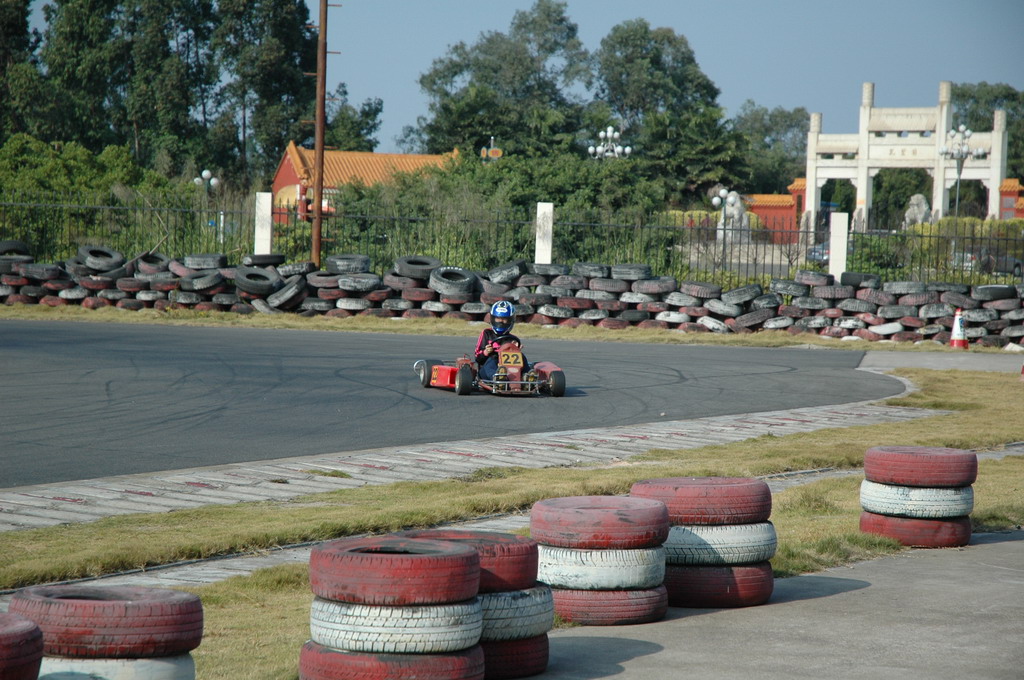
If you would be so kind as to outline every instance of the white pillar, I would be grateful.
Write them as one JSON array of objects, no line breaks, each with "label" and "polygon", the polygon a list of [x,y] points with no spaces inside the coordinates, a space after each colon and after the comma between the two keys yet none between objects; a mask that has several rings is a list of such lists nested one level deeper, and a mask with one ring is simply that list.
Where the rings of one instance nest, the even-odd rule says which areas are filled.
[{"label": "white pillar", "polygon": [[537,203],[537,209],[535,227],[535,249],[534,262],[540,264],[550,264],[552,256],[553,234],[553,203]]},{"label": "white pillar", "polygon": [[988,188],[988,217],[999,219],[1000,215],[1000,186],[1006,178],[1008,145],[1007,119],[1005,110],[998,109],[994,111],[992,139],[992,145],[990,151],[990,172],[987,184]]},{"label": "white pillar", "polygon": [[822,127],[822,113],[811,113],[810,118],[807,145],[806,166],[804,215],[808,216],[809,223],[805,228],[814,231],[821,200],[821,194],[817,171],[818,141]]},{"label": "white pillar", "polygon": [[255,202],[254,247],[253,254],[270,254],[272,250],[273,218],[272,211],[272,192],[257,192]]},{"label": "white pillar", "polygon": [[[951,81],[941,81],[939,91],[939,101],[937,109],[937,126],[933,134],[935,142],[935,168],[932,175],[933,183],[932,210],[937,212],[939,217],[945,216],[949,209],[949,185],[950,165],[940,154],[939,149],[948,144],[947,133],[953,126],[951,100]],[[955,163],[952,172],[955,176]]]},{"label": "white pillar", "polygon": [[838,281],[842,273],[847,270],[849,219],[849,213],[832,213],[830,217],[829,262],[829,273]]},{"label": "white pillar", "polygon": [[859,116],[858,149],[859,149],[855,184],[856,194],[855,210],[864,222],[865,228],[868,223],[872,200],[872,177],[870,165],[870,151],[872,139],[869,130],[869,124],[874,104],[874,83],[864,82],[862,88],[862,99]]}]

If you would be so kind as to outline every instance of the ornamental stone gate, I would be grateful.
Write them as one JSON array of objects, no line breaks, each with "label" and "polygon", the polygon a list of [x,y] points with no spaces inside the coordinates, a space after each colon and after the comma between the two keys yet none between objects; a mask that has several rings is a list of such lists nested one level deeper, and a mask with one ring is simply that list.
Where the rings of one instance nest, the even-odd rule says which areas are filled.
[{"label": "ornamental stone gate", "polygon": [[[933,178],[932,209],[941,217],[948,209],[951,190],[957,183],[957,161],[942,157],[939,149],[950,144],[947,134],[954,126],[951,98],[951,81],[941,81],[938,106],[918,108],[875,108],[874,103],[874,83],[863,83],[858,132],[854,134],[822,134],[822,113],[811,113],[808,136],[806,188],[807,194],[805,217],[809,218],[809,224],[816,224],[823,186],[828,179],[850,180],[856,189],[856,205],[853,220],[853,230],[864,231],[872,203],[872,180],[879,170],[885,168],[925,168]],[[983,150],[983,157],[968,159],[963,166],[960,180],[980,180],[988,191],[988,216],[1000,216],[1000,187],[1006,176],[1007,135],[1005,110],[995,110],[991,132],[974,132],[970,139],[971,148]]]}]

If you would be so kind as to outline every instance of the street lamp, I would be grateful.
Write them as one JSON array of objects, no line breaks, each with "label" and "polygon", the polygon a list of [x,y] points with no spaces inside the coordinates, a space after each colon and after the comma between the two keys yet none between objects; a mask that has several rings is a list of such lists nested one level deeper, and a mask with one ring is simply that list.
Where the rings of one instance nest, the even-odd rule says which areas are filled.
[{"label": "street lamp", "polygon": [[956,184],[955,217],[959,217],[960,184],[965,161],[969,158],[982,158],[987,154],[986,150],[981,148],[971,149],[969,140],[973,133],[962,123],[958,128],[949,130],[948,135],[951,146],[940,146],[939,153],[947,160],[953,159],[956,163]]},{"label": "street lamp", "polygon": [[718,195],[712,198],[712,204],[716,209],[721,207],[721,217],[718,226],[718,240],[724,240],[725,235],[726,215],[726,210],[727,206],[734,206],[737,201],[736,195],[731,193],[728,189],[723,187],[719,190]]},{"label": "street lamp", "polygon": [[207,169],[204,169],[201,174],[193,179],[193,182],[196,186],[203,187],[209,192],[211,190],[215,190],[221,185],[221,181],[218,177],[214,176],[212,172]]},{"label": "street lamp", "polygon": [[613,126],[609,126],[604,130],[600,131],[598,135],[600,142],[596,147],[592,145],[588,147],[588,152],[591,158],[597,159],[612,158],[619,158],[628,157],[632,152],[632,147],[628,146],[623,147],[618,143],[621,137],[621,132],[614,130]]}]

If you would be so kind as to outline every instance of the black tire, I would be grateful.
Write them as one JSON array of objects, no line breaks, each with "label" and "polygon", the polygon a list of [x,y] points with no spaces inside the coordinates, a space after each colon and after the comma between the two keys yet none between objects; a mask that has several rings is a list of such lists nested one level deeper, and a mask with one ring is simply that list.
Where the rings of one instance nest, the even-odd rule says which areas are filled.
[{"label": "black tire", "polygon": [[122,254],[112,249],[101,246],[89,245],[79,247],[78,255],[89,268],[98,271],[107,271],[115,269],[123,265],[125,260]]},{"label": "black tire", "polygon": [[582,276],[588,278],[610,278],[610,266],[602,264],[583,262],[577,262],[572,265],[571,274],[578,276]]},{"label": "black tire", "polygon": [[185,266],[191,269],[201,270],[214,269],[225,267],[227,263],[227,259],[225,255],[220,253],[210,253],[208,254],[190,254],[185,256],[182,261]]},{"label": "black tire", "polygon": [[338,280],[338,288],[342,290],[353,292],[368,292],[379,288],[381,284],[381,279],[378,275],[371,273],[353,273],[340,276]]},{"label": "black tire", "polygon": [[411,255],[398,258],[395,262],[394,271],[401,276],[416,279],[420,279],[425,280],[429,278],[431,272],[443,263],[438,259],[430,256],[422,255]]},{"label": "black tire", "polygon": [[525,260],[516,260],[511,262],[500,265],[488,271],[485,277],[490,281],[496,283],[512,283],[522,274],[526,272],[526,264]]},{"label": "black tire", "polygon": [[528,263],[526,272],[546,276],[556,276],[567,275],[570,273],[570,269],[567,265],[546,263]]},{"label": "black tire", "polygon": [[550,394],[554,397],[560,397],[564,396],[566,388],[566,383],[564,373],[561,371],[554,371],[549,375],[547,387]]},{"label": "black tire", "polygon": [[325,265],[327,271],[334,274],[363,273],[369,272],[371,261],[369,256],[362,254],[336,254],[327,257]]},{"label": "black tire", "polygon": [[[0,257],[0,274],[12,274],[16,265],[30,263],[34,262],[34,258],[29,255],[5,255]],[[92,272],[86,268],[85,274],[87,275]]]},{"label": "black tire", "polygon": [[651,278],[652,274],[650,265],[644,264],[618,264],[610,266],[610,278],[632,281]]},{"label": "black tire", "polygon": [[457,370],[455,381],[455,393],[458,395],[468,395],[472,390],[473,377],[472,370],[468,365],[463,365]]},{"label": "black tire", "polygon": [[803,297],[808,295],[810,290],[810,286],[806,284],[797,282],[792,280],[782,279],[772,279],[770,283],[769,291],[783,295],[789,295],[793,297]]},{"label": "black tire", "polygon": [[260,268],[243,266],[236,269],[235,278],[235,285],[239,290],[256,295],[269,295],[283,287],[284,281],[276,271]]},{"label": "black tire", "polygon": [[305,278],[300,275],[295,275],[286,280],[285,284],[280,290],[276,291],[267,297],[267,303],[272,307],[284,310],[288,310],[292,309],[300,304],[307,294],[307,286]]},{"label": "black tire", "polygon": [[842,272],[840,276],[840,284],[857,287],[863,287],[878,288],[881,284],[881,277],[877,274],[869,273],[847,272]]},{"label": "black tire", "polygon": [[216,286],[224,282],[224,278],[217,269],[199,271],[181,278],[179,284],[181,290],[199,292],[207,290]]},{"label": "black tire", "polygon": [[284,278],[288,278],[297,275],[305,276],[310,273],[316,270],[316,265],[311,261],[300,262],[285,264],[276,267],[279,274]]},{"label": "black tire", "polygon": [[1011,285],[981,285],[973,287],[970,294],[973,299],[981,301],[993,301],[1001,299],[1009,299],[1017,297],[1017,291],[1015,287]]},{"label": "black tire", "polygon": [[31,255],[27,244],[19,240],[10,239],[0,241],[0,255]]},{"label": "black tire", "polygon": [[705,299],[718,298],[722,292],[721,286],[711,283],[686,281],[679,284],[679,292],[698,298]]},{"label": "black tire", "polygon": [[473,272],[459,267],[446,266],[437,268],[431,271],[428,284],[430,288],[444,295],[455,295],[472,293],[476,287],[477,277]]},{"label": "black tire", "polygon": [[274,253],[270,254],[250,254],[243,257],[241,264],[248,267],[256,267],[277,266],[285,263],[287,257],[283,254]]},{"label": "black tire", "polygon": [[720,299],[726,303],[738,305],[752,300],[762,295],[764,291],[759,284],[751,284],[723,292]]},{"label": "black tire", "polygon": [[135,260],[137,269],[142,273],[147,274],[155,274],[159,272],[167,271],[170,261],[170,257],[158,252],[148,252],[140,255]]},{"label": "black tire", "polygon": [[882,283],[882,288],[883,292],[891,293],[898,296],[910,294],[923,293],[927,291],[926,284],[921,281],[891,281]]}]

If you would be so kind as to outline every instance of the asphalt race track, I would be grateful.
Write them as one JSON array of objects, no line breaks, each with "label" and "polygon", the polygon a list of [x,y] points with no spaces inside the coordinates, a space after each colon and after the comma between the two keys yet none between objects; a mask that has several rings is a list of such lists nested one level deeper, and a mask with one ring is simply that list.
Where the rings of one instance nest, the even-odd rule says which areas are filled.
[{"label": "asphalt race track", "polygon": [[530,361],[549,360],[564,368],[568,386],[565,398],[504,398],[482,393],[459,397],[452,392],[422,388],[410,367],[417,358],[451,359],[471,351],[476,336],[471,327],[463,338],[303,331],[10,321],[0,323],[0,488],[118,475],[452,440],[674,420],[878,399],[903,392],[903,383],[887,376],[856,370],[861,352],[793,349],[755,349],[527,340],[524,348]]}]

